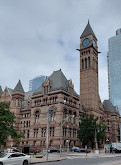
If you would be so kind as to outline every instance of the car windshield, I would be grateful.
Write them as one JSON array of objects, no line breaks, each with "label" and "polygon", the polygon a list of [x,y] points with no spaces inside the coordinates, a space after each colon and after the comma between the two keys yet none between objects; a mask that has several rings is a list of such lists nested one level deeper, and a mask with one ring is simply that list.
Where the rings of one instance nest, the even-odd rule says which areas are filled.
[{"label": "car windshield", "polygon": [[3,158],[8,156],[8,154],[3,154],[5,155],[0,156],[0,158]]}]

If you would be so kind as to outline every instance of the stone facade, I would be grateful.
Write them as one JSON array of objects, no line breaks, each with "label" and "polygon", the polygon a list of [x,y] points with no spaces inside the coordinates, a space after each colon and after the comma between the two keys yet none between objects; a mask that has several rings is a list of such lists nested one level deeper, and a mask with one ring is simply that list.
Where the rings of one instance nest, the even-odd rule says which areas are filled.
[{"label": "stone facade", "polygon": [[[62,147],[67,147],[67,140],[69,140],[69,146],[79,145],[79,141],[77,138],[77,133],[79,126],[79,97],[74,90],[74,87],[71,80],[67,80],[60,69],[59,71],[54,71],[52,75],[46,79],[42,85],[37,91],[25,93],[22,86],[20,80],[14,90],[11,90],[11,94],[9,91],[9,88],[5,88],[5,89],[2,93],[0,100],[4,102],[9,103],[10,107],[10,111],[15,114],[16,118],[15,128],[19,131],[25,132],[24,133],[25,138],[22,138],[21,143],[20,141],[20,146],[29,145],[33,147],[44,148],[46,147],[47,120],[48,109],[49,111],[49,146],[55,146],[59,148],[60,144],[61,128],[61,119],[62,121],[62,136],[63,134],[62,140],[63,144]],[[10,146],[12,142],[12,139],[9,139],[7,145]]]}]

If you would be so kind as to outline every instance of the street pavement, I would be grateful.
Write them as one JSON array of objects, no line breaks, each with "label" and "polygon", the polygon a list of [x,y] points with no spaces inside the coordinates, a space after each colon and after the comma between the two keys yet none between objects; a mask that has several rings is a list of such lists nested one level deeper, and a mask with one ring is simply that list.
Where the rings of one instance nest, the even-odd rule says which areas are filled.
[{"label": "street pavement", "polygon": [[46,165],[50,164],[48,165],[68,165],[72,164],[79,165],[77,164],[82,165],[90,165],[88,164],[93,165],[93,164],[104,165],[121,165],[121,154],[108,154],[102,153],[98,154],[92,153],[94,154],[89,153],[88,152],[87,157],[85,153],[72,153],[66,154],[68,153],[63,153],[60,158],[60,154],[49,154],[48,161],[46,160],[46,156],[44,156],[41,158],[37,158],[33,157],[31,158],[32,162],[32,164],[36,164],[37,165],[41,164],[42,165],[42,164]]}]

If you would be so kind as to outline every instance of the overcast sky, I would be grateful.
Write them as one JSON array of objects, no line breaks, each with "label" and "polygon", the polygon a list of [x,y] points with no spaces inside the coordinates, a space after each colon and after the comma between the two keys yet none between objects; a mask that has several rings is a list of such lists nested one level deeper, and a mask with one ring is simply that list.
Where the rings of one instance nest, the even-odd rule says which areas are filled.
[{"label": "overcast sky", "polygon": [[101,100],[108,99],[108,84],[107,61],[108,42],[108,38],[109,38],[115,35],[115,31],[119,28],[121,28],[121,0],[0,0],[0,84],[4,90],[5,86],[7,86],[10,88],[14,88],[20,78],[21,82],[25,91],[29,91],[29,80],[30,80],[39,75],[44,75],[49,76],[52,72],[61,68],[67,79],[72,79],[76,91],[79,95],[79,52],[75,50],[79,48],[80,40],[80,36],[86,26],[89,18],[93,31],[98,39],[98,47],[101,52],[99,55],[99,91]]}]

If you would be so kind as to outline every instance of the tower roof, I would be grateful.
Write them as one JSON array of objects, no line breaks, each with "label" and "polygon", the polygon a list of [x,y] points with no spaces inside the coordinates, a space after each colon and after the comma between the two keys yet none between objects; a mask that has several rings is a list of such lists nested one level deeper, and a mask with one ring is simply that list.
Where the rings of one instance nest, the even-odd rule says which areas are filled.
[{"label": "tower roof", "polygon": [[89,21],[88,19],[88,23],[83,32],[80,38],[81,38],[85,37],[89,35],[93,35],[95,38],[96,39],[97,39],[90,25]]},{"label": "tower roof", "polygon": [[19,80],[15,88],[14,87],[14,92],[17,91],[24,93],[24,89],[23,88],[20,80]]}]

